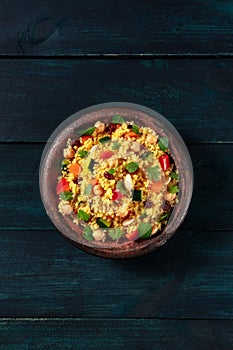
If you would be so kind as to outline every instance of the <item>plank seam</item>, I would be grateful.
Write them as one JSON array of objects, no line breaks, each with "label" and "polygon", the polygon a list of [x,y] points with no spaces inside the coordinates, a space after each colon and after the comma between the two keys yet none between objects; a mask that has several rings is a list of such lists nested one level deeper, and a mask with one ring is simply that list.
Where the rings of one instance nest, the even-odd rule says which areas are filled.
[{"label": "plank seam", "polygon": [[13,59],[29,60],[34,59],[32,60],[41,59],[47,60],[54,59],[68,59],[72,60],[79,59],[92,59],[97,60],[110,59],[114,60],[115,59],[122,59],[120,60],[129,59],[141,60],[144,59],[193,59],[233,59],[233,53],[222,53],[210,54],[188,53],[176,54],[178,53],[160,54],[152,53],[124,54],[113,53],[101,54],[68,54],[53,55],[55,54],[49,55],[36,55],[2,54],[0,53],[0,60],[9,59],[15,60]]},{"label": "plank seam", "polygon": [[11,321],[20,322],[24,321],[31,322],[37,322],[58,321],[91,321],[112,320],[120,321],[137,320],[159,320],[164,321],[162,320],[175,321],[179,320],[182,321],[233,321],[233,318],[207,318],[181,317],[170,317],[172,318],[166,317],[82,317],[84,318],[76,317],[46,317],[48,318],[39,317],[35,318],[31,317],[3,317],[5,318],[0,318],[0,322],[7,322]]}]

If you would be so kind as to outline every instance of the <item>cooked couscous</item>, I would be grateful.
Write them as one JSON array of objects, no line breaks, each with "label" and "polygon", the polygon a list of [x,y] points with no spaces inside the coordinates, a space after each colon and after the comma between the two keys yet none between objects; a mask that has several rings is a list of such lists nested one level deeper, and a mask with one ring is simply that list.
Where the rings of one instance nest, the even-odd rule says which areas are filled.
[{"label": "cooked couscous", "polygon": [[68,139],[66,147],[63,151],[64,158],[62,162],[61,175],[58,179],[56,190],[59,197],[58,211],[63,215],[70,215],[75,223],[83,228],[82,233],[83,238],[88,241],[114,242],[118,244],[134,240],[150,238],[162,231],[168,220],[174,206],[178,201],[177,194],[179,190],[178,184],[179,176],[173,159],[169,150],[169,141],[165,138],[158,135],[150,128],[137,125],[132,121],[125,121],[123,117],[115,115],[110,123],[96,122],[94,126],[86,129],[77,140]]}]

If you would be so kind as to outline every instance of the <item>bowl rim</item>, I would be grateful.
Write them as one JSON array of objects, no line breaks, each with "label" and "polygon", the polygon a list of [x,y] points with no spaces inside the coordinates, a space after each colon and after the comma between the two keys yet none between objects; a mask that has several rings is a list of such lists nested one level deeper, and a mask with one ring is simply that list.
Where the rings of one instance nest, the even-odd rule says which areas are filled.
[{"label": "bowl rim", "polygon": [[[102,257],[117,258],[124,258],[133,257],[146,254],[165,244],[168,239],[170,239],[180,226],[186,217],[193,193],[194,177],[191,158],[188,150],[181,136],[175,127],[164,116],[150,108],[137,104],[125,102],[109,102],[90,106],[74,113],[57,126],[50,136],[43,151],[41,158],[39,172],[39,185],[41,197],[47,214],[52,222],[55,226],[67,240],[80,249],[93,255],[97,255]],[[46,193],[49,189],[46,186],[46,180],[48,165],[48,159],[56,141],[58,141],[60,136],[66,137],[69,135],[69,131],[75,123],[81,124],[86,115],[91,115],[96,112],[113,110],[114,109],[136,111],[145,115],[152,122],[159,122],[163,127],[165,133],[171,133],[174,142],[169,147],[170,151],[176,143],[180,148],[181,155],[185,162],[187,169],[187,178],[184,175],[182,179],[184,189],[188,187],[189,191],[180,195],[179,200],[182,200],[182,209],[178,202],[175,206],[167,224],[159,236],[146,240],[141,244],[135,243],[116,247],[104,247],[100,248],[97,246],[85,245],[69,235],[54,218],[53,212],[49,206],[48,200],[46,198]],[[178,216],[179,221],[175,221]],[[68,134],[64,136],[64,132]],[[177,158],[175,162],[177,166]],[[179,184],[182,184],[180,179]],[[173,225],[171,228],[171,222]],[[173,157],[173,152],[171,152]]]}]

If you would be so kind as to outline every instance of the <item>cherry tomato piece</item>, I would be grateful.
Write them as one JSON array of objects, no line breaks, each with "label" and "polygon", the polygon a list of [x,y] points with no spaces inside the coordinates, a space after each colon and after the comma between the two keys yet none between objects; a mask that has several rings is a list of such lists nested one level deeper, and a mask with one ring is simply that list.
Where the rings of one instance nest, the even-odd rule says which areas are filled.
[{"label": "cherry tomato piece", "polygon": [[56,186],[56,193],[59,194],[62,192],[68,191],[70,190],[68,181],[64,178],[63,178],[60,180],[59,181]]},{"label": "cherry tomato piece", "polygon": [[127,239],[133,241],[137,239],[138,237],[138,230],[134,230],[136,231],[130,232],[125,235]]}]

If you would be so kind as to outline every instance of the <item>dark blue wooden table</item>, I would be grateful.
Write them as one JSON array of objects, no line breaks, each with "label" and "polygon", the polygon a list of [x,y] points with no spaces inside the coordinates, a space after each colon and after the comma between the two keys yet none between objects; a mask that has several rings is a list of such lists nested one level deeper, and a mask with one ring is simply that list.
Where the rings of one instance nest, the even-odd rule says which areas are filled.
[{"label": "dark blue wooden table", "polygon": [[[145,1],[76,1],[10,1],[2,0],[0,14],[0,156],[0,240],[0,349],[6,350],[51,349],[166,349],[231,350],[233,346],[233,148],[233,3],[227,0]],[[39,194],[38,173],[40,158],[49,135],[59,123],[76,111],[94,104],[111,101],[128,101],[151,107],[169,119],[180,132],[188,147],[193,161],[195,180],[194,195],[188,216],[180,229],[164,247],[144,257],[128,260],[110,260],[91,256],[80,251],[65,241],[46,216]]]}]

